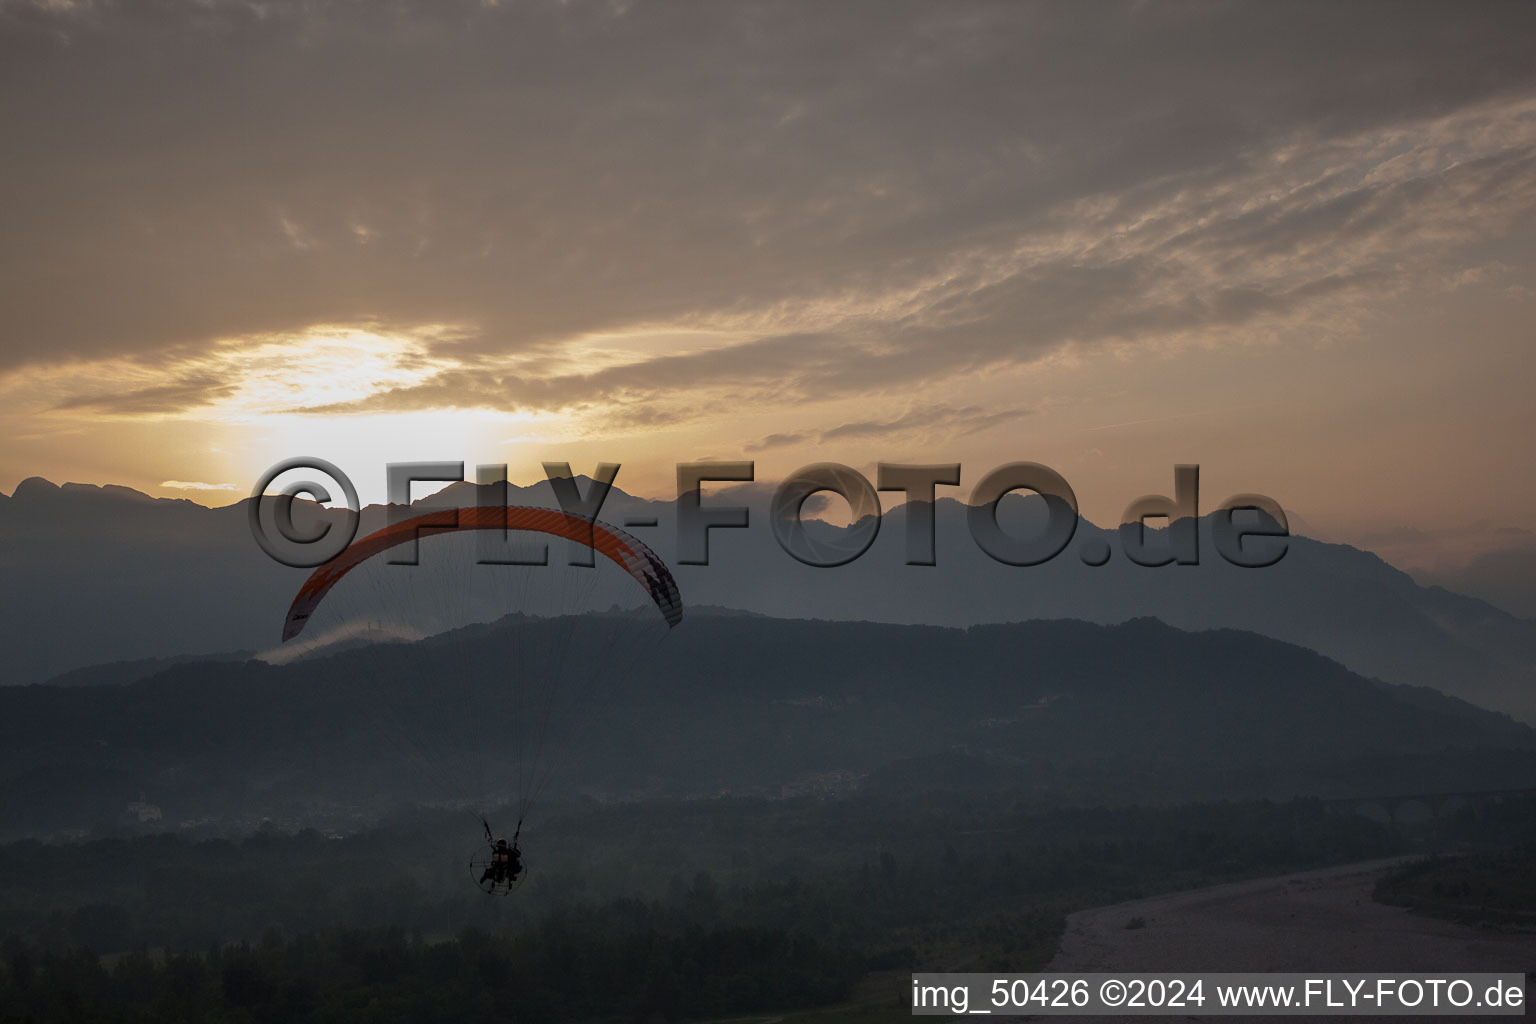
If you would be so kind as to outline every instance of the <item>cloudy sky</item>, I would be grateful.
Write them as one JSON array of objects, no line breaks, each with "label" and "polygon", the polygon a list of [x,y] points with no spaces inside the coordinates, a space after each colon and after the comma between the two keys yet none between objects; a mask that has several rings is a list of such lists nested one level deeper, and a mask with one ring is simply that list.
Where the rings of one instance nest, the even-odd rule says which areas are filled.
[{"label": "cloudy sky", "polygon": [[33,474],[228,504],[279,458],[318,454],[347,468],[368,498],[381,496],[385,461],[423,458],[506,463],[527,479],[544,459],[623,461],[620,487],[668,496],[678,460],[752,457],[767,480],[810,462],[961,461],[964,493],[991,466],[1024,458],[1053,466],[1073,484],[1090,519],[1112,522],[1136,495],[1171,489],[1174,462],[1200,462],[1207,504],[1240,490],[1268,493],[1322,535],[1377,547],[1399,564],[1447,567],[1536,539],[1536,486],[1530,471],[1536,373],[1536,5],[1507,3],[645,3],[23,2],[0,0],[0,419],[0,491]]}]

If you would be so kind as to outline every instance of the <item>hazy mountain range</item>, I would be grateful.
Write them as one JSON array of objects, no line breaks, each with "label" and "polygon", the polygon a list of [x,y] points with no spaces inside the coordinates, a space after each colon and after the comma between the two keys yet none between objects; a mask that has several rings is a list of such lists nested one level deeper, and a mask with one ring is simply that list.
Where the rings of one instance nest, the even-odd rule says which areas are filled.
[{"label": "hazy mountain range", "polygon": [[[935,504],[937,566],[905,566],[906,507],[889,512],[872,547],[853,564],[824,569],[802,565],[780,549],[768,525],[765,488],[719,485],[705,496],[706,506],[749,505],[751,526],[710,531],[710,566],[676,564],[676,504],[636,499],[615,489],[600,514],[610,524],[649,518],[658,525],[631,530],[672,564],[687,607],[714,605],[778,616],[960,626],[1045,618],[1110,623],[1151,616],[1188,631],[1236,627],[1315,649],[1368,677],[1426,686],[1536,722],[1536,623],[1440,588],[1425,587],[1368,552],[1294,536],[1282,561],[1263,570],[1235,568],[1214,553],[1208,519],[1200,521],[1201,564],[1139,567],[1122,556],[1116,535],[1083,522],[1069,549],[1046,565],[1022,568],[999,564],[980,551],[967,532],[964,504],[947,498]],[[103,662],[150,659],[127,679],[161,667],[155,659],[275,648],[284,610],[308,571],[279,566],[260,551],[248,532],[246,502],[210,509],[186,500],[155,499],[126,488],[52,483],[33,477],[0,502],[0,524],[9,540],[1,551],[0,613],[7,624],[6,682],[30,683]],[[462,589],[466,557],[439,555],[450,545],[428,540],[411,588]],[[589,593],[593,607],[640,601],[639,590],[609,566]],[[1025,534],[1041,510],[1038,498],[1009,497],[1001,517],[1008,528]],[[469,618],[493,619],[505,610],[492,598],[444,603]],[[1092,568],[1076,556],[1080,545],[1096,534],[1111,546],[1109,564]],[[510,489],[510,503],[555,505],[548,484]],[[425,502],[472,503],[469,485],[459,485]],[[383,523],[384,509],[364,510],[363,533]],[[838,530],[813,523],[812,535],[835,539]],[[495,574],[503,567],[478,567],[470,573]],[[543,576],[525,587],[535,594]]]},{"label": "hazy mountain range", "polygon": [[798,620],[703,612],[670,633],[630,613],[544,619],[519,616],[411,643],[381,644],[277,666],[258,661],[188,663],[125,686],[0,689],[0,830],[19,831],[98,826],[140,799],[172,822],[265,814],[303,822],[385,811],[405,799],[480,806],[574,790],[605,798],[833,793],[856,789],[1015,788],[1041,797],[1118,802],[1218,798],[1373,795],[1536,786],[1536,735],[1530,727],[1430,691],[1368,681],[1307,650],[1236,630],[1187,634],[1147,618],[1113,626],[1051,620],[961,629]]}]

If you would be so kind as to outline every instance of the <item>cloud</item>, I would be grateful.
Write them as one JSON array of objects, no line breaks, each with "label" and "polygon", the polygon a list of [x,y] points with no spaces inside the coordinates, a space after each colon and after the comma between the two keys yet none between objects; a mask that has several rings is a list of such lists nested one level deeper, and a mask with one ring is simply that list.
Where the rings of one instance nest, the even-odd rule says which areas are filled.
[{"label": "cloud", "polygon": [[960,408],[930,406],[914,409],[894,419],[880,421],[874,420],[843,424],[820,433],[819,440],[823,442],[853,439],[881,438],[915,432],[927,437],[959,437],[989,429],[994,426],[1028,415],[1029,410],[1017,408],[991,409],[975,406]]},{"label": "cloud", "polygon": [[188,373],[169,383],[104,393],[88,392],[63,398],[53,409],[61,411],[86,410],[101,415],[130,417],[169,413],[180,413],[205,407],[231,395],[236,388],[219,375],[211,372]]},{"label": "cloud", "polygon": [[836,442],[893,441],[917,435],[930,442],[939,442],[980,432],[1029,414],[1029,410],[1020,408],[989,409],[978,405],[956,408],[939,405],[915,407],[896,418],[850,422],[819,431],[771,434],[747,445],[745,451],[753,453],[806,444],[826,444]]},{"label": "cloud", "polygon": [[795,446],[808,441],[808,435],[801,433],[775,433],[764,437],[757,441],[747,445],[744,450],[750,454],[778,448]]},{"label": "cloud", "polygon": [[[408,1],[396,5],[10,5],[0,17],[0,65],[7,67],[5,229],[0,238],[7,334],[0,365],[13,386],[45,376],[54,411],[100,417],[255,416],[271,410],[321,416],[468,408],[570,416],[575,433],[669,428],[753,406],[790,410],[837,398],[908,404],[916,387],[1027,370],[1065,351],[1149,351],[1346,338],[1402,295],[1433,286],[1470,261],[1530,268],[1515,241],[1536,214],[1536,9],[1528,6],[1016,4],[508,4]],[[877,418],[816,432],[827,439],[891,435],[901,423]],[[345,367],[326,359],[325,332],[355,334]],[[339,384],[331,389],[282,379],[283,361]],[[685,335],[691,340],[650,348],[636,339]]]},{"label": "cloud", "polygon": [[333,648],[342,649],[352,647],[384,643],[414,642],[422,639],[424,634],[420,630],[404,624],[355,621],[344,623],[318,635],[286,643],[279,647],[259,652],[254,655],[255,659],[275,665],[284,665]]},{"label": "cloud", "polygon": [[213,483],[170,480],[161,481],[160,487],[169,489],[197,491],[236,491],[240,489],[236,485],[225,483]]},{"label": "cloud", "polygon": [[190,418],[212,421],[242,421],[359,401],[414,380],[430,379],[445,363],[430,356],[429,345],[455,333],[444,325],[424,325],[388,331],[367,324],[346,326],[321,324],[291,334],[225,339],[206,349],[183,347],[142,357],[78,360],[61,367],[28,367],[0,377],[0,392],[12,405],[41,415],[86,414],[98,419],[159,419]]}]

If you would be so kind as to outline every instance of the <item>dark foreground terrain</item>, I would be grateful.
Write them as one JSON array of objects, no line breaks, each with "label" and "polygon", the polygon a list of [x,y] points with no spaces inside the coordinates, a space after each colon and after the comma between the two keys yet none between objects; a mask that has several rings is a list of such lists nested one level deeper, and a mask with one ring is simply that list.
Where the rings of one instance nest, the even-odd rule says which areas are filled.
[{"label": "dark foreground terrain", "polygon": [[917,968],[1037,970],[1055,955],[1067,914],[1078,909],[1220,882],[1519,835],[1536,817],[1536,807],[1516,800],[1451,816],[1417,836],[1316,801],[1218,803],[1157,808],[1052,806],[1013,792],[978,796],[932,791],[924,796],[684,801],[560,806],[523,839],[531,871],[526,884],[507,899],[479,894],[464,869],[478,824],[457,813],[419,813],[341,840],[269,829],[238,839],[189,840],[166,834],[58,845],[27,841],[0,847],[0,929],[4,934],[0,1020],[676,1020],[833,1007],[805,1020],[878,1020],[899,1017],[900,974]]}]

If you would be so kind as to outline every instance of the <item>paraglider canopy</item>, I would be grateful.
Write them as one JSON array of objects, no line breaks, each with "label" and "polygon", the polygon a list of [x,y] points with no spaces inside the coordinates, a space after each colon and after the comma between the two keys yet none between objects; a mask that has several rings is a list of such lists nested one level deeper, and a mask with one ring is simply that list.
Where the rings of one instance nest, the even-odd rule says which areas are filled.
[{"label": "paraglider canopy", "polygon": [[352,543],[334,559],[316,569],[301,587],[285,617],[282,636],[285,642],[300,634],[329,591],[356,567],[393,548],[416,541],[423,529],[446,533],[477,530],[528,531],[556,536],[587,545],[618,565],[643,586],[670,626],[676,626],[682,619],[681,595],[669,569],[653,551],[633,536],[597,520],[560,511],[534,507],[490,505],[457,509],[456,523],[445,523],[442,509],[394,523]]}]

